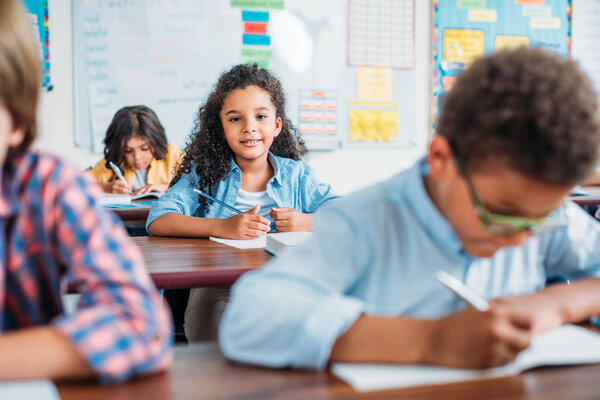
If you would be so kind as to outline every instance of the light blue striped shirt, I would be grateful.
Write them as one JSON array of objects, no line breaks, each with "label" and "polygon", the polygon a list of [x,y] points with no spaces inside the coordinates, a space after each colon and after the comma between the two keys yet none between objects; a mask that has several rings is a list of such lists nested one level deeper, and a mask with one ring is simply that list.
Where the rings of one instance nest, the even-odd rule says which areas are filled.
[{"label": "light blue striped shirt", "polygon": [[423,178],[428,169],[423,160],[411,168],[386,181],[325,206],[315,216],[315,235],[303,246],[289,249],[262,269],[245,274],[234,287],[231,299],[220,328],[220,343],[226,356],[236,360],[270,366],[287,366],[317,368],[325,367],[335,340],[363,313],[390,316],[402,315],[423,318],[437,318],[460,309],[465,305],[435,279],[435,274],[440,268],[455,276],[486,298],[534,292],[543,287],[547,277],[558,275],[573,279],[600,274],[600,224],[572,202],[568,204],[569,225],[531,238],[522,246],[503,248],[492,257],[484,259],[474,258],[467,254],[452,228],[435,207],[425,190]]}]

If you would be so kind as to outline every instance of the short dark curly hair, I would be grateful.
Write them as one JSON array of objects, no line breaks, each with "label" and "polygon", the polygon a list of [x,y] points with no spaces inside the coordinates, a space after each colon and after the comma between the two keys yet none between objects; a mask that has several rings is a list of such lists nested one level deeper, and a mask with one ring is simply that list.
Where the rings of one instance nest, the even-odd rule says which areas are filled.
[{"label": "short dark curly hair", "polygon": [[557,55],[541,49],[518,48],[499,52],[476,61],[464,72],[459,75],[452,89],[443,99],[437,132],[448,140],[454,154],[469,172],[478,171],[496,161],[507,162],[506,167],[545,183],[560,186],[573,185],[589,176],[597,162],[600,133],[597,98],[588,80],[582,73],[574,61],[562,59]]},{"label": "short dark curly hair", "polygon": [[[267,70],[259,67],[255,64],[251,66],[241,64],[235,66],[220,76],[213,90],[210,94],[205,104],[200,107],[193,129],[186,144],[185,155],[171,184],[172,187],[183,175],[191,172],[193,167],[200,181],[190,183],[214,195],[216,185],[227,176],[230,170],[230,165],[233,153],[227,142],[220,117],[225,98],[233,91],[237,89],[243,89],[249,86],[255,86],[267,91],[276,110],[276,116],[282,119],[282,128],[279,134],[275,138],[269,150],[275,155],[296,160],[300,159],[308,153],[304,143],[297,130],[286,116],[285,109],[285,96],[280,81]],[[202,197],[200,201],[206,211],[209,206]]]},{"label": "short dark curly hair", "polygon": [[168,143],[165,131],[157,116],[149,107],[142,105],[124,107],[117,111],[112,120],[108,128],[104,141],[105,145],[104,152],[106,163],[106,167],[109,168],[108,162],[112,160],[123,172],[126,168],[126,164],[124,150],[128,140],[132,137],[138,136],[145,140],[150,148],[153,156],[156,160],[161,160],[165,158],[168,148]]}]

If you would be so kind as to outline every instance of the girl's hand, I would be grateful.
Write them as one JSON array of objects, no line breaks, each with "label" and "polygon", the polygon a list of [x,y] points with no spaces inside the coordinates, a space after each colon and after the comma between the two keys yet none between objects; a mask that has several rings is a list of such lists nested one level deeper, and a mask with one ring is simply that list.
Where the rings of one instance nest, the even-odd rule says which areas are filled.
[{"label": "girl's hand", "polygon": [[312,214],[305,214],[292,208],[286,207],[277,207],[271,209],[270,216],[274,218],[275,225],[277,232],[306,231],[312,230]]},{"label": "girl's hand", "polygon": [[151,185],[146,185],[146,186],[135,191],[134,192],[133,194],[137,195],[138,194],[142,194],[152,192],[159,192],[163,193],[167,191],[168,189],[168,184],[153,184]]},{"label": "girl's hand", "polygon": [[256,205],[253,209],[249,210],[242,214],[237,214],[229,218],[223,219],[223,230],[219,235],[220,237],[234,239],[252,239],[265,234],[270,230],[270,222],[264,217],[257,215],[261,205]]},{"label": "girl's hand", "polygon": [[109,182],[107,186],[108,190],[105,190],[109,193],[128,194],[130,194],[132,190],[132,185],[128,183],[126,183],[119,179],[118,179],[111,182]]},{"label": "girl's hand", "polygon": [[504,305],[497,303],[491,303],[489,311],[483,312],[470,307],[464,310],[447,316],[435,322],[435,326],[431,334],[431,353],[428,357],[428,362],[440,365],[464,368],[488,368],[502,365],[514,360],[520,352],[528,347],[533,333],[532,327],[533,319],[531,315],[522,311],[517,307]]}]

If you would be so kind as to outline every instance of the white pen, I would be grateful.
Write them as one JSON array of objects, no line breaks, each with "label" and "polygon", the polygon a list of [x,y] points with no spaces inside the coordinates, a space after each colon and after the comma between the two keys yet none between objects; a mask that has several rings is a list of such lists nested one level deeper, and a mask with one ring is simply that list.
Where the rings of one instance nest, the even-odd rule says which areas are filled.
[{"label": "white pen", "polygon": [[120,169],[111,161],[109,161],[109,165],[116,175],[117,175],[118,179],[122,180],[124,183],[128,184],[128,183],[125,179]]},{"label": "white pen", "polygon": [[455,277],[440,269],[436,274],[436,279],[446,286],[459,297],[480,311],[489,311],[489,303],[458,279]]}]

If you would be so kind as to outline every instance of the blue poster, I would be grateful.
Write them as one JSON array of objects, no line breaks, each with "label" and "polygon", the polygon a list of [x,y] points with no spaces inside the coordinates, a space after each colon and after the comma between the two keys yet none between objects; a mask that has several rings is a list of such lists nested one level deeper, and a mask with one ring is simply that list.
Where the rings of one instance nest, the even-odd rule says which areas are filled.
[{"label": "blue poster", "polygon": [[521,46],[549,48],[564,57],[569,56],[571,43],[571,0],[434,0],[432,5],[433,17],[432,49],[433,53],[433,74],[432,119],[434,131],[440,100],[446,92],[450,90],[455,79],[473,60],[483,55],[505,48],[512,48]]}]

